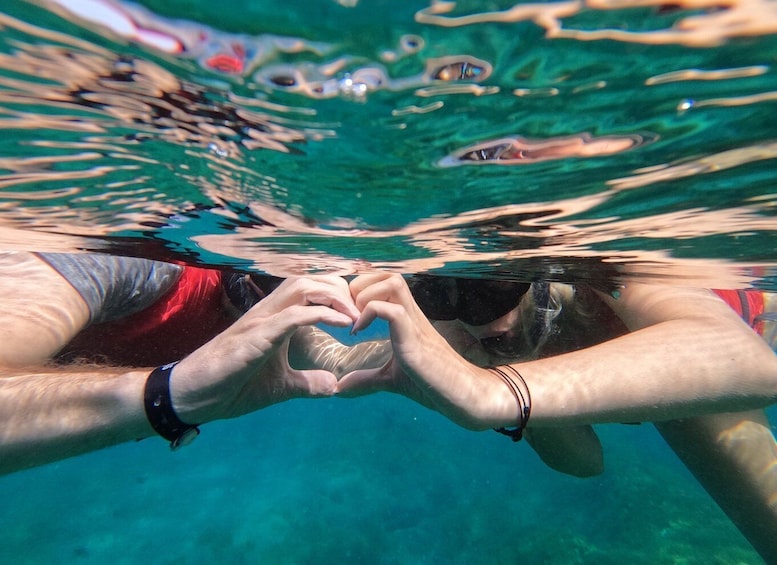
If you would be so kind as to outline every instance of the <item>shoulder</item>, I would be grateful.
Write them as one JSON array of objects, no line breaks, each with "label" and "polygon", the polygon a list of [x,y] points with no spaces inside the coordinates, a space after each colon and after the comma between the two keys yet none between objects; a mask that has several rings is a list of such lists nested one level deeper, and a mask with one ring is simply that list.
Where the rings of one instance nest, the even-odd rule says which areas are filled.
[{"label": "shoulder", "polygon": [[88,323],[89,317],[88,307],[77,291],[61,276],[35,254],[26,252],[0,252],[0,294],[3,306],[0,311],[0,365],[8,367],[38,364],[48,359],[62,347]]},{"label": "shoulder", "polygon": [[729,320],[739,322],[737,315],[723,300],[710,289],[669,285],[659,285],[639,283],[627,283],[617,297],[602,294],[602,299],[624,322],[632,331],[658,323],[682,319],[713,319],[717,321],[725,321]]}]

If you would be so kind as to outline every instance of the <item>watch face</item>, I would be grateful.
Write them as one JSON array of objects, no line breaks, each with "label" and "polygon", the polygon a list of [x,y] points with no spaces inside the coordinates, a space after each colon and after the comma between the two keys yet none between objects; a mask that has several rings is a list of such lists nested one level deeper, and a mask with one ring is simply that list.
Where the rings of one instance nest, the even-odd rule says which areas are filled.
[{"label": "watch face", "polygon": [[177,438],[171,442],[170,447],[173,451],[186,446],[193,442],[200,434],[200,430],[196,427],[192,427],[187,429]]}]

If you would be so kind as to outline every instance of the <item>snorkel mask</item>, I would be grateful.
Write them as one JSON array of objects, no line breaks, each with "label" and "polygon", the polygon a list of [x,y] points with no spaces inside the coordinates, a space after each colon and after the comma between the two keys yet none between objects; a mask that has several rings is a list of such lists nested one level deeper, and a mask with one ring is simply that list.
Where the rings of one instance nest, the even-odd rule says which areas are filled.
[{"label": "snorkel mask", "polygon": [[529,318],[522,318],[523,329],[511,330],[499,335],[480,339],[480,343],[486,351],[506,359],[534,357],[553,331],[553,323],[562,308],[552,297],[549,282],[530,283],[498,280],[462,279],[423,275],[413,277],[408,282],[416,302],[427,317],[433,320],[458,320],[472,326],[482,326],[502,317],[519,305],[527,293],[531,291],[531,314]]},{"label": "snorkel mask", "polygon": [[452,320],[457,319],[469,325],[478,326],[487,324],[503,316],[518,306],[522,298],[531,287],[530,283],[499,280],[457,278],[425,275],[417,275],[408,279],[408,285],[418,305],[428,318],[434,320]]}]

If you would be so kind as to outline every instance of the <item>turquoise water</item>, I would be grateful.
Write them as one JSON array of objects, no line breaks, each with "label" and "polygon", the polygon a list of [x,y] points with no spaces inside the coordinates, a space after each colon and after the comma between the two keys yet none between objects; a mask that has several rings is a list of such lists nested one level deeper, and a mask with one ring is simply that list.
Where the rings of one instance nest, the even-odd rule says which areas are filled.
[{"label": "turquoise water", "polygon": [[467,432],[400,397],[383,395],[352,401],[295,401],[234,421],[208,425],[193,446],[171,456],[163,440],[146,440],[2,478],[0,485],[5,510],[0,518],[0,561],[7,563],[393,563],[655,563],[760,563],[756,555],[649,426],[612,426],[601,429],[608,471],[600,477],[583,481],[548,471],[527,445],[515,445],[499,434]]},{"label": "turquoise water", "polygon": [[[350,274],[378,269],[588,280],[620,274],[716,287],[756,286],[777,291],[775,198],[777,13],[774,2],[732,3],[728,13],[713,2],[589,5],[543,3],[510,12],[511,2],[432,4],[453,11],[435,15],[427,2],[303,0],[281,3],[160,1],[129,4],[8,1],[0,12],[0,250],[85,248],[263,270],[277,275],[326,272]],[[515,445],[497,434],[468,432],[403,398],[383,395],[353,400],[294,401],[234,421],[209,424],[196,444],[171,456],[163,441],[151,439],[0,478],[0,563],[143,563],[760,563],[757,555],[649,426],[599,426],[607,463],[604,475],[583,481],[549,471],[526,445]]]},{"label": "turquoise water", "polygon": [[0,68],[0,126],[9,134],[0,141],[3,216],[0,246],[85,247],[260,269],[283,275],[300,272],[356,273],[374,269],[539,276],[576,280],[609,276],[602,263],[621,273],[717,286],[774,286],[774,185],[775,19],[773,2],[733,3],[728,12],[712,2],[666,5],[656,1],[609,6],[541,3],[517,12],[509,2],[476,3],[358,2],[353,8],[328,0],[276,5],[266,2],[147,2],[147,7],[69,0],[5,3]]}]

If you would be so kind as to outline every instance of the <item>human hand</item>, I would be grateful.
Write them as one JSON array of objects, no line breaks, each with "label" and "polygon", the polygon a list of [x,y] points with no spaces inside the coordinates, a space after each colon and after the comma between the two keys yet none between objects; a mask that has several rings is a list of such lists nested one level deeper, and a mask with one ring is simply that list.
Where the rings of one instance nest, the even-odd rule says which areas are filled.
[{"label": "human hand", "polygon": [[287,279],[272,293],[252,308],[233,325],[185,358],[174,368],[171,378],[171,394],[176,412],[183,421],[201,423],[217,419],[234,417],[293,398],[327,396],[334,394],[337,382],[335,375],[325,369],[295,370],[288,363],[289,340],[297,328],[321,323],[341,327],[350,326],[360,315],[352,300],[346,280],[335,276]]},{"label": "human hand", "polygon": [[513,424],[518,421],[518,407],[512,394],[502,380],[493,373],[470,363],[457,353],[436,330],[417,305],[404,279],[399,275],[379,274],[358,276],[349,285],[356,307],[362,312],[352,328],[356,332],[367,327],[377,318],[386,320],[389,324],[393,355],[381,368],[356,370],[344,376],[337,385],[338,395],[355,396],[380,391],[399,393],[441,413],[461,426],[471,429],[484,429]]}]

